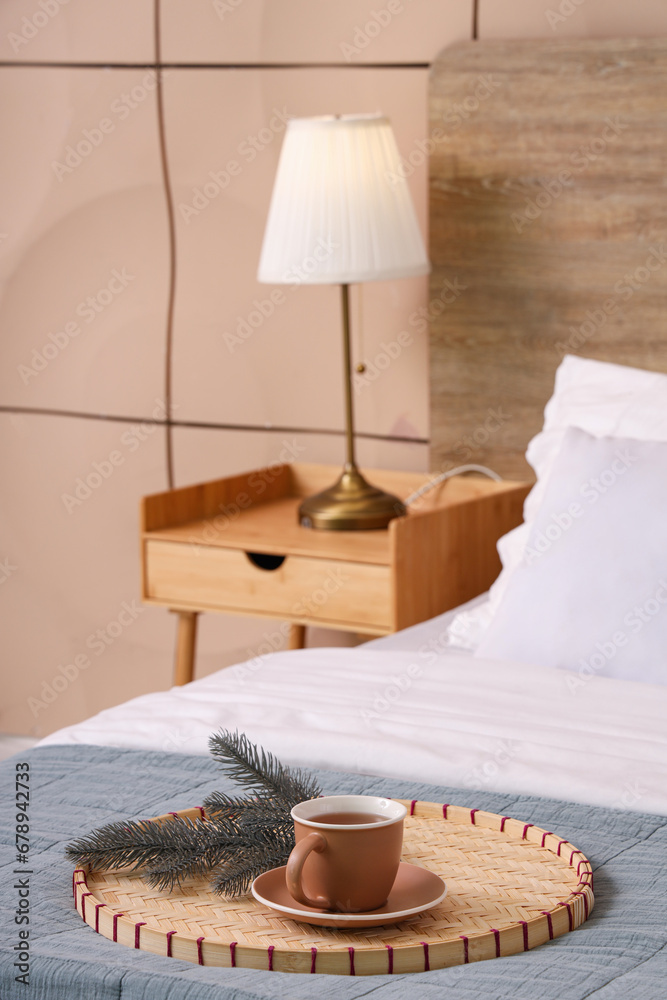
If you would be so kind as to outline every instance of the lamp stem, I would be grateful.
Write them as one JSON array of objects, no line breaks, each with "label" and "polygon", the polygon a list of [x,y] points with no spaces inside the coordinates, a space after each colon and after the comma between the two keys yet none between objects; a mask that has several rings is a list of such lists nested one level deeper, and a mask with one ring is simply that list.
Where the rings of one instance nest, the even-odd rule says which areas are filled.
[{"label": "lamp stem", "polygon": [[406,508],[399,498],[369,483],[356,466],[353,420],[352,377],[350,335],[349,284],[342,284],[343,351],[346,425],[346,461],[342,474],[333,486],[311,497],[307,497],[299,506],[299,522],[303,527],[333,530],[365,530],[386,528],[391,520],[406,513]]},{"label": "lamp stem", "polygon": [[346,469],[356,469],[354,434],[352,389],[351,362],[350,327],[349,292],[349,286],[346,282],[341,285],[342,299],[343,338],[343,353],[345,400],[346,437]]}]

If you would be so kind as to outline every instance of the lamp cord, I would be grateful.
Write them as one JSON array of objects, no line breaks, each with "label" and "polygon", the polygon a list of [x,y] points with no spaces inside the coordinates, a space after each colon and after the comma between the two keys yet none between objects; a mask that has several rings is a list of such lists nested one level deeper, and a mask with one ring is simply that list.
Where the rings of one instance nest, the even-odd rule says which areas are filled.
[{"label": "lamp cord", "polygon": [[471,472],[477,472],[487,476],[495,481],[502,482],[502,477],[494,471],[484,466],[473,464],[466,464],[439,474],[422,486],[403,501],[406,507],[412,504],[423,495],[444,481],[456,475]]}]

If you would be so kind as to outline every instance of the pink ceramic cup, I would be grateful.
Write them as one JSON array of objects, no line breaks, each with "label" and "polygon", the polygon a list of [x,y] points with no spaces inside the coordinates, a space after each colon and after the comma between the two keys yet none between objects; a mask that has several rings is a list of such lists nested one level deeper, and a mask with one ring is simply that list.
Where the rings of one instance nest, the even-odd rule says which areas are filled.
[{"label": "pink ceramic cup", "polygon": [[403,823],[407,810],[400,802],[374,796],[341,795],[317,798],[300,803],[290,811],[294,820],[296,845],[291,854],[286,869],[287,888],[293,898],[302,904],[320,909],[351,913],[372,911],[386,903],[397,873],[402,849]]}]

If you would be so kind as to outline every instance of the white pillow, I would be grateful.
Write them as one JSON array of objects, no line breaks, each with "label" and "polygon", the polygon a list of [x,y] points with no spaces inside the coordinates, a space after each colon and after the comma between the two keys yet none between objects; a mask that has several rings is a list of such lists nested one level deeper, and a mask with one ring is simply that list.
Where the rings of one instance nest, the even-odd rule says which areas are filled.
[{"label": "white pillow", "polygon": [[644,440],[667,441],[667,375],[574,356],[566,355],[556,372],[554,393],[546,406],[543,430],[530,441],[525,456],[537,474],[537,482],[524,502],[524,523],[499,540],[498,549],[503,568],[489,592],[489,605],[477,614],[474,624],[475,631],[466,637],[465,624],[454,620],[451,627],[458,630],[457,640],[473,648],[493,618],[514,571],[521,561],[533,520],[542,500],[550,472],[568,427],[578,427],[597,437],[620,436]]},{"label": "white pillow", "polygon": [[565,432],[561,449],[552,464],[542,503],[533,520],[526,549],[475,655],[563,668],[575,672],[573,687],[593,674],[654,683],[667,684],[667,443],[620,438],[598,438],[573,427]]},{"label": "white pillow", "polygon": [[574,356],[566,355],[557,370],[554,393],[546,406],[543,430],[530,441],[525,456],[536,473],[537,483],[527,498],[524,507],[524,521],[530,522],[540,506],[549,474],[562,445],[564,435],[568,427],[578,427],[597,437],[623,437],[649,441],[667,441],[667,375]]}]

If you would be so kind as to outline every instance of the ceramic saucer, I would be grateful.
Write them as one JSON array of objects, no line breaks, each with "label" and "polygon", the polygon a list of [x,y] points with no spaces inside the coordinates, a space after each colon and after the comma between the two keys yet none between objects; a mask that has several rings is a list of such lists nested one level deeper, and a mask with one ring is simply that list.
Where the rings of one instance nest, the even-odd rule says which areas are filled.
[{"label": "ceramic saucer", "polygon": [[349,914],[345,913],[334,913],[302,905],[289,894],[286,886],[284,866],[267,871],[255,879],[251,888],[253,896],[261,903],[276,911],[289,915],[294,920],[316,925],[351,929],[377,926],[399,921],[433,907],[444,899],[447,890],[442,879],[431,871],[409,863],[401,862],[394,884],[385,905],[371,912]]}]

